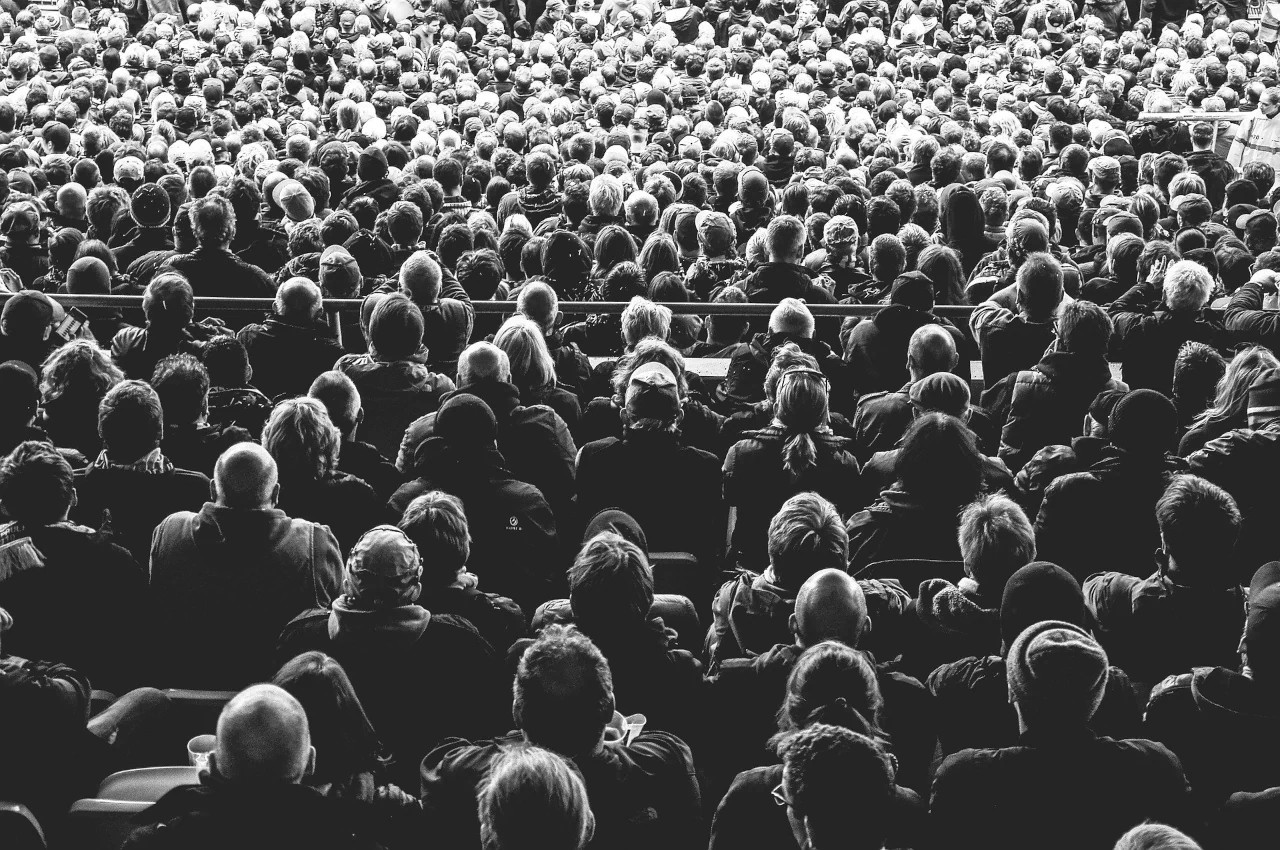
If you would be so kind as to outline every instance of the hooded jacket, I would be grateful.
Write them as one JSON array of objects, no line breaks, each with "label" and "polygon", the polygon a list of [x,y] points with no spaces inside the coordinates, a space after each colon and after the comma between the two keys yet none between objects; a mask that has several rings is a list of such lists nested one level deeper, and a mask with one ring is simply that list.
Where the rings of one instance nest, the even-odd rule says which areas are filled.
[{"label": "hooded jacket", "polygon": [[[923,325],[937,324],[951,336],[958,351],[966,351],[964,336],[947,320],[938,318],[930,312],[915,309],[901,304],[891,304],[879,311],[869,320],[863,320],[854,325],[845,339],[845,356],[853,381],[853,389],[857,395],[880,391],[892,391],[910,380],[905,356],[912,334]],[[968,379],[968,360],[962,357],[956,371],[963,378]]]},{"label": "hooded jacket", "polygon": [[327,606],[339,593],[342,562],[337,540],[327,527],[305,520],[289,518],[281,509],[237,509],[206,502],[198,513],[182,512],[169,516],[156,528],[151,549],[150,581],[154,621],[168,638],[161,650],[166,683],[205,687],[239,687],[272,674],[270,652],[281,629],[301,610]]},{"label": "hooded jacket", "polygon": [[1280,786],[1280,763],[1273,757],[1280,742],[1280,694],[1227,667],[1202,667],[1165,678],[1152,690],[1145,718],[1145,735],[1170,747],[1182,762],[1197,797],[1210,807],[1215,807],[1233,792],[1256,792]]},{"label": "hooded jacket", "polygon": [[999,456],[1015,473],[1040,449],[1046,446],[1067,444],[1080,431],[1083,418],[1094,398],[1105,390],[1129,390],[1127,385],[1111,378],[1109,366],[1105,358],[1090,359],[1066,351],[1051,351],[1032,369],[1020,372],[1013,378],[1008,417],[1002,432]]},{"label": "hooded jacket", "polygon": [[957,537],[958,513],[964,506],[934,505],[896,486],[880,493],[880,499],[866,509],[853,515],[846,524],[849,538],[850,574],[856,574],[874,562],[907,558],[954,561],[961,560]]},{"label": "hooded jacket", "polygon": [[350,377],[360,393],[366,416],[360,435],[385,456],[394,456],[407,426],[418,418],[438,408],[443,395],[455,389],[450,378],[432,371],[420,360],[383,361],[371,353],[362,355],[343,355],[333,367]]},{"label": "hooded jacket", "polygon": [[333,367],[334,363],[345,354],[327,326],[320,322],[303,324],[292,322],[278,316],[271,316],[259,324],[251,324],[241,329],[237,336],[246,349],[253,372],[253,384],[271,399],[281,395],[305,395],[316,377]]},{"label": "hooded jacket", "polygon": [[1274,559],[1274,519],[1280,511],[1280,490],[1272,484],[1280,473],[1280,420],[1275,420],[1258,429],[1244,428],[1233,430],[1211,441],[1187,458],[1189,470],[1225,489],[1235,500],[1240,510],[1243,521],[1235,559],[1241,583],[1246,583],[1258,566]]},{"label": "hooded jacket", "polygon": [[1132,288],[1112,303],[1108,311],[1114,320],[1115,334],[1113,342],[1118,341],[1124,381],[1133,389],[1150,388],[1172,398],[1174,365],[1179,351],[1187,341],[1202,342],[1215,349],[1226,348],[1226,332],[1221,321],[1209,311],[1173,311],[1162,305],[1163,295],[1148,284],[1141,284]]}]

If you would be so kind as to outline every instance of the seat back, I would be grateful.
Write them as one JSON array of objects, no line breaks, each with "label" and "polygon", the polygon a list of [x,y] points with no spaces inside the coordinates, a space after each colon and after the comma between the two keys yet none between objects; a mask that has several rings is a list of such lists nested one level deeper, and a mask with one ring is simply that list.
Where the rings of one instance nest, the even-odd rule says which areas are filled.
[{"label": "seat back", "polygon": [[57,844],[77,850],[118,850],[136,827],[132,821],[137,814],[151,806],[149,802],[94,799],[81,799],[73,804],[67,818],[64,838]]},{"label": "seat back", "polygon": [[912,596],[917,593],[920,583],[929,579],[942,579],[954,583],[958,582],[966,576],[963,561],[920,559],[894,559],[870,563],[855,575],[859,579],[897,579]]},{"label": "seat back", "polygon": [[676,594],[696,599],[707,583],[700,573],[698,559],[688,551],[649,552],[648,559],[653,572],[655,592],[666,594]]},{"label": "seat back", "polygon": [[166,757],[158,763],[178,763],[186,759],[186,744],[193,736],[213,733],[222,708],[237,692],[231,691],[173,688],[163,691],[170,702],[164,721]]},{"label": "seat back", "polygon": [[697,654],[701,638],[701,629],[699,617],[693,602],[686,596],[668,593],[660,593],[655,595],[650,611],[650,616],[661,617],[666,626],[675,630],[679,634],[678,646]]},{"label": "seat back", "polygon": [[104,779],[99,788],[97,798],[104,800],[153,803],[173,788],[185,785],[199,784],[199,772],[197,768],[184,766],[166,766],[139,768],[117,772]]},{"label": "seat back", "polygon": [[8,850],[44,850],[46,842],[42,828],[33,813],[23,804],[11,801],[0,801],[0,846]]}]

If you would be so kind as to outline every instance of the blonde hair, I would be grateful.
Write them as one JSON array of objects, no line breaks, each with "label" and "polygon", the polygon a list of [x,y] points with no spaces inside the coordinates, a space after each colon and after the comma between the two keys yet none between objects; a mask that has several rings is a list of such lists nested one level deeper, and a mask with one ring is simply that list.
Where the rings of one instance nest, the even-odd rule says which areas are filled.
[{"label": "blonde hair", "polygon": [[74,388],[83,389],[92,388],[95,396],[102,398],[110,389],[124,380],[124,374],[113,362],[108,353],[89,340],[77,339],[64,344],[49,355],[42,365],[40,390],[42,401],[46,403],[53,401]]},{"label": "blonde hair", "polygon": [[262,431],[262,445],[275,460],[281,481],[322,481],[332,477],[336,469],[341,441],[341,434],[332,422],[324,405],[313,397],[299,397],[280,402],[272,411]]},{"label": "blonde hair", "polygon": [[541,330],[535,322],[523,316],[516,316],[506,320],[494,337],[494,344],[508,355],[512,383],[522,390],[533,390],[554,389],[557,384],[555,365]]},{"label": "blonde hair", "polygon": [[794,478],[798,478],[817,464],[817,448],[812,435],[816,432],[828,431],[829,405],[827,380],[818,371],[801,367],[785,370],[780,376],[776,387],[774,404],[775,420],[787,432],[782,456],[784,469]]},{"label": "blonde hair", "polygon": [[478,811],[484,847],[489,850],[582,850],[593,838],[595,823],[584,781],[564,758],[546,749],[523,743],[504,751],[490,772],[488,782],[478,795]]}]

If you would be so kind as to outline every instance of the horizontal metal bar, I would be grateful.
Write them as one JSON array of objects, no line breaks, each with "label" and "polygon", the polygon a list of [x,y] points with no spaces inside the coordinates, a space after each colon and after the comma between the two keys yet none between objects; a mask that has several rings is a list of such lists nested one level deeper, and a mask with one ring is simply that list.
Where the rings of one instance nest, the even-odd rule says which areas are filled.
[{"label": "horizontal metal bar", "polygon": [[1164,121],[1239,121],[1257,113],[1251,111],[1247,112],[1235,111],[1209,113],[1209,112],[1182,111],[1166,113],[1142,112],[1138,115],[1138,120],[1143,122]]}]

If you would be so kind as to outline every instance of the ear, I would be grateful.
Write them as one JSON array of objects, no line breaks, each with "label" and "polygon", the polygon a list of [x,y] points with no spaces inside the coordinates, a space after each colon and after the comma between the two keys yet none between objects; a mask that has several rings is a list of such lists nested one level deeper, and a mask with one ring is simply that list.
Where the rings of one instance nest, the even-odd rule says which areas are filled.
[{"label": "ear", "polygon": [[798,617],[793,613],[788,618],[788,629],[793,636],[799,637]]},{"label": "ear", "polygon": [[280,491],[280,484],[277,482],[274,486],[270,498],[270,504],[275,506],[278,502]]},{"label": "ear", "polygon": [[305,766],[303,775],[305,778],[314,774],[317,754],[316,750],[314,746],[310,746],[308,754],[306,766]]}]

